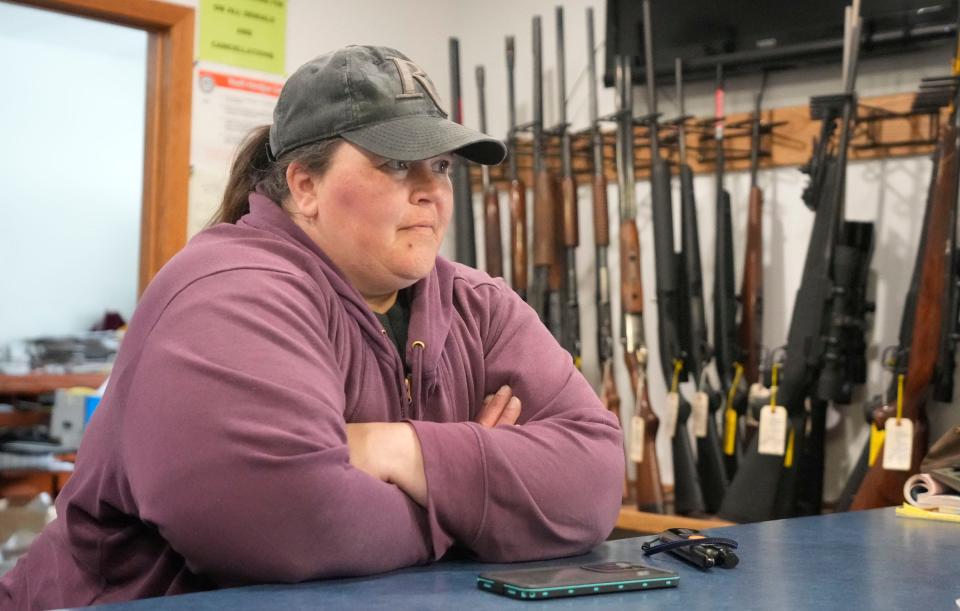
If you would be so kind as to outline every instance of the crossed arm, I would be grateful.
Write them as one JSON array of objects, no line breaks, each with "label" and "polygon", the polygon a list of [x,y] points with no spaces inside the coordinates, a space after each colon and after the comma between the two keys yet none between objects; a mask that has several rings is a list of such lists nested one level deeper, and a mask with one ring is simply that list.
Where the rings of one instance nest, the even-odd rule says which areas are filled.
[{"label": "crossed arm", "polygon": [[[413,427],[405,422],[393,423],[346,423],[347,438],[351,465],[382,481],[396,485],[422,507],[427,506],[427,486],[420,443]],[[518,397],[513,396],[511,388],[505,385],[495,393],[485,398],[476,418],[475,422],[486,428],[516,424],[521,412],[521,403]]]}]

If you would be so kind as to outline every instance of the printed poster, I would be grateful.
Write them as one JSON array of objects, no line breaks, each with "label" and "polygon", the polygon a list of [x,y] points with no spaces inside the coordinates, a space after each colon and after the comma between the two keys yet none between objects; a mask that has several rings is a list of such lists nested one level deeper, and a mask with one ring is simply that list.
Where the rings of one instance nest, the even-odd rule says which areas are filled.
[{"label": "printed poster", "polygon": [[264,72],[283,75],[285,70],[286,8],[287,0],[200,0],[199,5],[200,16],[199,21],[200,34],[199,59]]}]

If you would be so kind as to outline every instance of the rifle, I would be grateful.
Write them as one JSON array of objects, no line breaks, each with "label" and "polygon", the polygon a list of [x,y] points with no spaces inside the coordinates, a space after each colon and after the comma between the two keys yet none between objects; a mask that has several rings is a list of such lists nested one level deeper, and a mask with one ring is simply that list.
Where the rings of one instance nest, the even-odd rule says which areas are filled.
[{"label": "rifle", "polygon": [[[763,193],[757,182],[761,143],[760,130],[763,84],[755,98],[755,109],[751,124],[750,168],[750,188],[744,268],[740,296],[741,305],[738,335],[739,352],[743,360],[743,376],[748,385],[759,380],[761,362],[763,355],[762,332],[763,302],[763,247],[762,224]],[[726,468],[731,477],[735,474],[741,450],[740,427],[737,423],[738,414],[731,414],[727,436],[733,438],[725,452]],[[741,401],[742,414],[748,409],[747,401]]]},{"label": "rifle", "polygon": [[[636,493],[637,507],[642,511],[664,513],[663,491],[656,451],[656,436],[659,420],[650,405],[646,379],[647,353],[643,323],[643,295],[639,235],[635,220],[636,214],[635,192],[634,143],[631,64],[629,56],[617,56],[616,82],[618,107],[617,134],[617,161],[620,221],[619,240],[621,282],[621,306],[623,317],[621,328],[621,340],[624,350],[624,358],[635,394],[632,438],[642,441],[642,452],[631,451],[636,467]],[[643,435],[638,435],[635,429],[643,426]]]},{"label": "rifle", "polygon": [[[812,175],[809,189],[819,187],[820,191],[809,191],[805,199],[815,207],[815,217],[801,281],[795,301],[788,334],[786,360],[778,391],[781,405],[785,406],[789,420],[782,454],[759,454],[758,442],[764,431],[754,436],[733,480],[719,512],[724,518],[744,522],[794,515],[798,511],[818,511],[822,495],[822,449],[827,401],[836,398],[832,393],[847,386],[848,380],[837,380],[843,376],[829,369],[853,358],[860,345],[834,341],[839,326],[845,334],[862,333],[863,326],[852,314],[865,308],[859,301],[865,291],[855,284],[865,278],[872,242],[872,224],[843,221],[844,179],[848,147],[856,105],[854,87],[860,27],[859,0],[854,0],[853,9],[847,8],[844,50],[844,93],[836,96],[821,96],[811,100],[811,116],[822,121],[820,138],[815,149],[818,155],[803,169]],[[828,150],[831,137],[839,128],[838,143],[833,151]],[[843,357],[832,361],[826,356],[831,349]],[[806,417],[808,398],[810,403],[810,418]]]},{"label": "rifle", "polygon": [[936,358],[945,344],[949,345],[951,337],[941,335],[944,318],[953,314],[948,309],[954,288],[950,280],[956,250],[955,235],[958,189],[958,135],[960,131],[960,115],[957,111],[960,95],[954,92],[954,105],[950,123],[943,129],[938,145],[939,157],[925,214],[923,233],[912,281],[916,292],[913,296],[909,343],[901,344],[901,349],[908,345],[902,397],[902,417],[911,420],[913,427],[910,469],[899,471],[885,469],[882,461],[877,461],[868,469],[850,508],[855,510],[875,508],[902,503],[903,487],[907,478],[918,471],[920,461],[926,452],[927,435],[926,402],[935,383]]},{"label": "rifle", "polygon": [[706,323],[695,196],[693,186],[693,172],[686,160],[686,140],[683,88],[682,61],[677,57],[675,64],[677,101],[679,109],[677,132],[679,151],[679,170],[681,201],[682,266],[685,295],[681,328],[687,329],[685,348],[690,370],[699,393],[705,393],[708,403],[705,426],[699,432],[695,430],[697,449],[697,472],[701,483],[705,507],[707,513],[716,513],[729,484],[716,423],[716,414],[722,403],[720,394],[710,386],[703,373],[711,358],[712,349],[708,342],[708,332]]},{"label": "rifle", "polygon": [[737,299],[735,292],[735,279],[730,194],[724,187],[725,158],[724,141],[724,85],[722,67],[718,64],[715,93],[715,142],[716,150],[715,171],[716,193],[716,222],[714,300],[714,343],[716,367],[722,391],[727,394],[732,383],[735,362],[741,362],[736,327]]},{"label": "rifle", "polygon": [[[455,252],[456,261],[471,267],[476,267],[476,249],[472,197],[468,165],[464,163],[458,163],[453,166],[452,180],[454,208]],[[451,120],[463,124],[463,113],[460,82],[459,40],[452,36],[449,40],[449,54],[451,81]]]},{"label": "rifle", "polygon": [[514,290],[526,301],[527,295],[527,230],[526,207],[526,186],[518,175],[517,152],[514,66],[515,60],[515,45],[513,36],[507,36],[506,41],[506,57],[508,72],[508,109],[509,121],[508,144],[508,176],[510,180],[509,202],[511,219],[510,228],[511,260],[511,279]]},{"label": "rifle", "polygon": [[[670,174],[669,168],[659,149],[657,104],[653,62],[653,44],[650,0],[643,0],[643,33],[646,68],[647,118],[651,157],[651,188],[655,253],[659,348],[662,370],[668,382],[675,377],[673,373],[676,362],[684,366],[685,355],[681,347],[678,327],[675,317],[682,303],[678,282],[678,259],[674,250]],[[674,511],[679,514],[702,513],[706,509],[686,425],[692,411],[689,403],[677,392],[677,408],[676,425],[672,437],[675,501]]]},{"label": "rifle", "polygon": [[[495,277],[503,276],[499,195],[497,190],[490,178],[489,166],[481,164],[481,178],[483,194],[484,214],[486,268],[489,275]],[[485,89],[485,72],[483,66],[477,66],[475,71],[478,94],[479,118],[480,131],[486,134]]]},{"label": "rifle", "polygon": [[576,250],[579,244],[578,230],[577,187],[572,168],[572,144],[566,112],[564,33],[563,18],[563,7],[557,6],[556,11],[558,102],[559,106],[559,122],[558,129],[560,134],[562,163],[561,184],[562,220],[562,242],[564,253],[566,275],[564,285],[563,312],[563,336],[561,344],[570,352],[577,368],[581,367],[581,348],[576,257]]},{"label": "rifle", "polygon": [[[614,375],[614,348],[610,277],[608,261],[609,231],[609,219],[606,178],[604,172],[604,146],[598,111],[593,9],[586,8],[587,21],[587,44],[590,128],[591,132],[591,149],[593,165],[592,193],[594,234],[595,238],[597,271],[596,278],[597,341],[598,351],[598,361],[601,373],[600,395],[605,407],[616,415],[618,421],[622,421],[620,411],[620,400]],[[624,473],[623,501],[629,499],[628,473]]]},{"label": "rifle", "polygon": [[743,275],[740,295],[741,309],[739,332],[739,347],[743,358],[744,374],[749,382],[758,380],[762,348],[763,288],[763,246],[762,223],[763,193],[757,183],[761,143],[760,132],[762,88],[755,97],[755,109],[751,127],[750,170],[750,185],[746,244]]},{"label": "rifle", "polygon": [[549,314],[550,304],[556,301],[556,295],[549,287],[550,271],[554,263],[556,244],[556,236],[554,206],[554,189],[553,182],[544,162],[543,108],[542,85],[542,54],[541,21],[540,16],[534,16],[533,21],[533,66],[534,70],[533,109],[533,121],[531,127],[533,138],[534,208],[534,268],[533,289],[530,297],[530,303],[544,324],[558,337],[560,328],[551,325]]}]

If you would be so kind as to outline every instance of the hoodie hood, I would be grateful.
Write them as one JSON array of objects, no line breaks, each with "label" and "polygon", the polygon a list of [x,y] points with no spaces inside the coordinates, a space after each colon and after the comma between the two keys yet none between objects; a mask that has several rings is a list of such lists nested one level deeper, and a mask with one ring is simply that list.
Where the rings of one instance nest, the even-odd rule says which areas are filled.
[{"label": "hoodie hood", "polygon": [[[358,324],[362,332],[373,341],[386,349],[376,353],[385,360],[396,362],[394,344],[383,334],[381,324],[360,293],[324,251],[272,200],[260,193],[252,192],[249,196],[250,212],[242,217],[238,223],[264,230],[293,241],[316,256],[322,264],[321,268],[327,280]],[[412,363],[415,341],[423,342],[422,366],[424,382],[430,385],[435,378],[443,347],[449,334],[453,313],[453,290],[455,266],[438,255],[431,273],[411,286],[410,315],[406,352],[403,356],[407,363]]]}]

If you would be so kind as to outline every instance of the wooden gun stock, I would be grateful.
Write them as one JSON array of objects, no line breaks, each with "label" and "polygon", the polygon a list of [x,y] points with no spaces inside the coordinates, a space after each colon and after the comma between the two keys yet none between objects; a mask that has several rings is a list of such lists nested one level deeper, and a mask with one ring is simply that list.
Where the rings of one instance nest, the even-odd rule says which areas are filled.
[{"label": "wooden gun stock", "polygon": [[635,487],[636,505],[640,511],[664,513],[664,498],[658,458],[656,452],[656,436],[660,421],[650,406],[646,380],[645,365],[641,363],[636,354],[625,353],[625,359],[635,393],[635,406],[634,413],[644,421],[643,461],[635,464],[636,470],[636,483]]},{"label": "wooden gun stock", "polygon": [[[603,363],[601,378],[600,396],[605,408],[616,416],[622,427],[622,422],[620,412],[620,408],[621,400],[616,387],[616,383],[614,373],[613,360]],[[623,502],[626,502],[629,498],[630,492],[628,484],[628,475],[625,471],[622,495]]]},{"label": "wooden gun stock", "polygon": [[512,279],[513,288],[525,299],[528,286],[527,245],[526,185],[519,179],[515,179],[511,182],[510,191],[510,205],[511,223],[510,227]]},{"label": "wooden gun stock", "polygon": [[499,195],[495,186],[491,182],[484,191],[485,239],[486,269],[489,275],[495,277],[503,277],[503,268],[501,235]]},{"label": "wooden gun stock", "polygon": [[534,267],[550,267],[554,262],[556,250],[556,235],[554,207],[554,192],[553,179],[547,171],[542,171],[535,176],[534,219]]},{"label": "wooden gun stock", "polygon": [[601,175],[594,175],[592,186],[593,210],[593,221],[595,241],[596,246],[601,247],[605,247],[609,246],[609,217],[607,195],[607,185],[605,177]]},{"label": "wooden gun stock", "polygon": [[624,312],[634,314],[643,312],[643,293],[641,271],[639,236],[635,221],[621,223],[620,228],[619,242],[621,283],[621,305]]},{"label": "wooden gun stock", "polygon": [[918,253],[922,261],[909,351],[909,361],[904,379],[903,402],[903,416],[913,421],[914,433],[910,471],[897,471],[885,470],[880,459],[870,468],[851,505],[852,510],[868,509],[900,504],[903,500],[903,487],[907,478],[918,471],[920,461],[926,452],[927,440],[925,405],[930,393],[940,341],[947,341],[940,335],[945,291],[950,290],[946,282],[945,272],[953,255],[952,233],[956,218],[957,190],[956,131],[952,125],[943,130],[940,143],[942,152],[936,173],[936,187],[926,214],[924,232],[925,240]]},{"label": "wooden gun stock", "polygon": [[562,200],[563,228],[563,245],[567,248],[578,247],[579,241],[577,199],[577,187],[574,177],[563,177],[561,186]]},{"label": "wooden gun stock", "polygon": [[763,271],[762,256],[763,252],[762,225],[763,191],[755,185],[750,191],[744,271],[741,290],[742,310],[739,332],[739,340],[744,360],[744,377],[750,384],[758,379],[762,347],[762,325]]},{"label": "wooden gun stock", "polygon": [[552,243],[554,248],[550,268],[548,284],[549,289],[559,300],[564,284],[565,277],[564,234],[565,228],[563,222],[563,196],[561,178],[554,174],[550,174],[552,201],[552,211],[556,218],[553,226],[555,232]]}]

